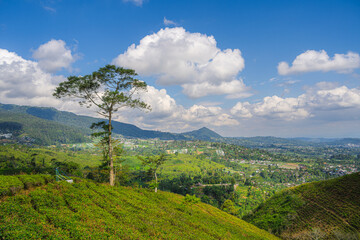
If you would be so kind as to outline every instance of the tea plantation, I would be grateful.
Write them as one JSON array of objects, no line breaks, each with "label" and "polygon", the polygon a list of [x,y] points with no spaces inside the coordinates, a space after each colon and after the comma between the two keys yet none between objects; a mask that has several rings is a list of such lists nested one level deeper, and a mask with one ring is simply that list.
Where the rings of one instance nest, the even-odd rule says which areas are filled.
[{"label": "tea plantation", "polygon": [[0,176],[0,239],[278,239],[271,234],[207,204],[199,203],[195,201],[186,201],[183,196],[161,191],[157,193],[152,192],[147,189],[119,187],[112,187],[88,181],[78,179],[72,184],[65,182],[55,182],[53,178],[45,175],[25,175],[21,176]]},{"label": "tea plantation", "polygon": [[285,239],[360,239],[360,172],[334,179],[304,184],[293,188],[287,189],[275,195],[266,201],[257,208],[254,213],[244,217],[246,221],[250,222],[259,227],[270,231]]}]

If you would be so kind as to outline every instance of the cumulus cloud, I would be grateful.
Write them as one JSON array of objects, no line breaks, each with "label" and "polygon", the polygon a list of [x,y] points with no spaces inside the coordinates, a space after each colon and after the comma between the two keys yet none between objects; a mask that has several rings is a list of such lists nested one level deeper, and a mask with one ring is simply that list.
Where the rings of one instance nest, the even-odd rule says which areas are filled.
[{"label": "cumulus cloud", "polygon": [[252,106],[252,113],[256,116],[276,118],[280,118],[288,121],[291,120],[295,120],[304,119],[310,116],[310,113],[305,109],[301,107],[302,105],[301,100],[297,98],[283,98],[276,96],[270,97],[265,97],[261,103],[258,103]]},{"label": "cumulus cloud", "polygon": [[49,104],[53,103],[54,99],[50,97],[55,85],[64,79],[62,76],[53,76],[50,74],[43,71],[36,62],[26,60],[16,54],[17,53],[10,52],[4,49],[0,49],[0,102],[8,102],[22,104],[30,104],[30,103],[42,105],[42,101],[48,101]]},{"label": "cumulus cloud", "polygon": [[247,92],[251,89],[248,87],[246,87],[242,80],[233,80],[230,82],[223,82],[218,85],[209,82],[189,84],[183,84],[183,93],[192,98],[196,98],[203,97],[208,95],[227,94],[227,98],[243,98],[251,96],[251,93]]},{"label": "cumulus cloud", "polygon": [[[71,111],[78,114],[88,115],[98,117],[93,109],[89,109],[82,107],[75,101],[60,100],[53,97],[52,94],[56,86],[61,82],[67,79],[60,75],[54,75],[44,71],[37,62],[24,59],[13,52],[0,48],[0,103],[6,103],[24,105],[54,107],[60,110]],[[185,131],[204,126],[216,126],[235,125],[239,123],[234,119],[224,109],[217,107],[198,105],[194,105],[188,108],[176,103],[175,99],[170,96],[165,89],[157,89],[152,86],[148,86],[147,92],[140,92],[137,96],[151,106],[152,111],[144,113],[143,111],[125,108],[120,110],[117,115],[117,120],[128,122],[143,127],[165,131]]]},{"label": "cumulus cloud", "polygon": [[144,113],[140,111],[133,111],[129,109],[124,109],[119,112],[117,119],[122,121],[135,123],[139,126],[151,129],[158,129],[164,131],[176,131],[174,132],[192,130],[197,127],[208,126],[230,126],[240,124],[233,117],[220,107],[198,105],[194,105],[188,108],[186,108],[176,103],[176,102],[172,97],[168,95],[166,89],[157,89],[152,86],[148,86],[147,92],[140,93],[137,97],[149,104],[152,108],[151,112]]},{"label": "cumulus cloud", "polygon": [[244,60],[239,49],[228,49],[222,50],[217,47],[214,37],[203,34],[186,32],[184,28],[179,27],[175,28],[168,28],[162,29],[158,32],[142,38],[139,45],[132,44],[125,53],[121,54],[113,60],[113,64],[134,69],[140,74],[144,76],[153,76],[157,78],[157,83],[161,85],[182,85],[184,94],[194,98],[210,95],[217,95],[226,94],[235,97],[249,96],[249,90],[238,76],[239,72],[243,70],[244,66]]},{"label": "cumulus cloud", "polygon": [[341,73],[347,73],[351,72],[355,69],[360,67],[360,57],[358,53],[349,52],[346,54],[335,54],[333,58],[330,58],[325,50],[317,51],[313,50],[309,50],[301,54],[296,57],[291,66],[286,62],[280,62],[278,65],[278,73],[281,75],[288,75],[292,74],[319,71],[326,72],[331,71],[335,71]]},{"label": "cumulus cloud", "polygon": [[80,107],[78,103],[73,101],[65,101],[54,98],[52,94],[56,86],[61,82],[66,80],[65,76],[58,75],[54,75],[44,71],[37,62],[25,59],[13,52],[10,52],[5,49],[0,49],[0,103],[24,105],[33,106],[54,107],[60,110],[69,111],[79,114],[96,116],[96,113],[92,110]]},{"label": "cumulus cloud", "polygon": [[234,115],[241,118],[249,118],[253,117],[253,115],[250,110],[251,104],[248,102],[239,102],[231,109],[230,113]]},{"label": "cumulus cloud", "polygon": [[54,40],[54,39],[44,44],[40,45],[40,47],[33,52],[33,58],[37,60],[40,68],[47,72],[53,73],[57,71],[62,69],[66,69],[71,70],[71,64],[76,60],[76,56],[73,56],[71,50],[67,47],[65,42],[62,40]]},{"label": "cumulus cloud", "polygon": [[351,89],[347,88],[346,86],[342,86],[330,89],[324,89],[320,87],[323,85],[316,85],[320,88],[315,91],[311,90],[306,94],[302,96],[306,101],[307,106],[318,109],[329,110],[335,109],[354,108],[360,108],[360,89],[355,88]]},{"label": "cumulus cloud", "polygon": [[321,111],[328,111],[339,110],[339,114],[346,108],[360,109],[360,90],[356,88],[350,89],[345,86],[336,87],[331,84],[323,83],[319,83],[314,88],[310,88],[303,94],[295,98],[282,98],[277,96],[265,97],[261,102],[252,104],[248,102],[239,102],[229,111],[235,116],[242,118],[251,118],[256,117],[265,118],[280,119],[288,121],[305,119],[316,116]]}]

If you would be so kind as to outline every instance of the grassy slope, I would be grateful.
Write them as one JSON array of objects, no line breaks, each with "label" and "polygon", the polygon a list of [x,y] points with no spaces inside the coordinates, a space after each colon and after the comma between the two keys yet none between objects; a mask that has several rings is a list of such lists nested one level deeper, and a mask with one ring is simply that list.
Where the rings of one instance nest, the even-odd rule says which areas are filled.
[{"label": "grassy slope", "polygon": [[280,235],[281,237],[291,239],[304,237],[313,238],[318,236],[322,239],[358,239],[360,231],[360,173],[357,173],[334,179],[306,184],[285,190],[269,199],[250,215],[245,217],[244,219],[263,229],[270,230]]},{"label": "grassy slope", "polygon": [[200,203],[193,205],[182,205],[183,197],[172,193],[164,192],[153,193],[145,189],[137,189],[100,185],[87,181],[70,184],[65,182],[61,183],[50,183],[32,190],[27,190],[14,196],[0,199],[0,239],[131,239],[276,239],[276,237],[218,209],[206,204]]}]

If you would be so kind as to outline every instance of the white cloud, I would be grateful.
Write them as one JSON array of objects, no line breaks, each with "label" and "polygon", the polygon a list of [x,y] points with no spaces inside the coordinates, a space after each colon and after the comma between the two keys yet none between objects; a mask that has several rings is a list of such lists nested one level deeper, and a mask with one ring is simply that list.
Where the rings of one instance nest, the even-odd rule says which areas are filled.
[{"label": "white cloud", "polygon": [[5,49],[0,49],[0,103],[24,105],[33,106],[54,107],[60,110],[69,111],[80,114],[96,116],[95,112],[86,108],[80,107],[77,102],[60,100],[52,96],[53,91],[59,83],[66,80],[66,78],[60,75],[53,75],[42,70],[37,62],[24,59],[16,54]]},{"label": "white cloud", "polygon": [[176,23],[174,21],[170,20],[165,17],[164,17],[163,21],[164,25],[168,26],[171,25],[176,25]]},{"label": "white cloud", "polygon": [[248,102],[239,102],[230,110],[231,114],[232,114],[238,117],[243,118],[249,118],[253,117],[253,115],[250,111],[249,109],[251,106],[252,105]]},{"label": "white cloud", "polygon": [[303,95],[303,99],[305,97],[307,106],[317,109],[330,110],[334,109],[355,108],[360,108],[360,90],[356,88],[350,89],[345,86],[338,87],[329,89],[330,88],[324,88],[322,83],[317,85],[318,89],[314,91],[313,89],[309,90],[307,94]]},{"label": "white cloud", "polygon": [[[50,96],[56,84],[64,78],[60,77],[55,77],[48,73],[44,72],[39,68],[38,63],[24,59],[12,52],[10,52],[4,49],[0,49],[0,84],[1,94],[0,98],[2,102],[16,101],[12,103],[27,103],[32,102],[35,104],[40,103]],[[48,99],[50,103],[55,99]]]},{"label": "white cloud", "polygon": [[341,115],[344,109],[351,108],[360,110],[360,90],[356,88],[350,89],[345,86],[336,87],[332,84],[322,82],[318,84],[313,88],[309,88],[305,93],[295,98],[282,98],[277,96],[265,97],[261,102],[252,104],[245,102],[239,102],[229,111],[235,116],[241,118],[251,118],[258,117],[262,118],[281,119],[287,121],[300,120],[315,117],[324,111],[338,111],[332,113]]},{"label": "white cloud", "polygon": [[233,80],[230,82],[223,82],[218,85],[213,84],[209,82],[189,84],[183,84],[183,93],[192,98],[196,98],[203,97],[209,95],[214,95],[227,94],[227,98],[243,98],[251,96],[251,93],[248,92],[250,89],[246,87],[242,80]]},{"label": "white cloud", "polygon": [[[67,79],[60,75],[53,75],[42,70],[37,62],[24,59],[15,53],[0,48],[0,103],[4,103],[24,105],[54,107],[60,110],[71,111],[78,114],[88,115],[98,117],[94,109],[88,109],[80,106],[75,100],[71,101],[64,99],[59,100],[52,96],[55,87],[61,82]],[[214,126],[235,125],[239,123],[234,119],[221,108],[217,107],[197,105],[187,108],[180,105],[169,95],[165,89],[157,89],[152,86],[148,86],[147,92],[142,92],[137,95],[152,107],[152,112],[146,112],[130,109],[121,109],[117,115],[117,120],[128,122],[137,126],[166,131],[183,131],[192,130],[197,127],[208,126]]]},{"label": "white cloud", "polygon": [[123,2],[130,2],[136,5],[137,6],[142,6],[142,5],[144,1],[145,0],[123,0]]},{"label": "white cloud", "polygon": [[71,64],[77,59],[72,54],[71,50],[67,47],[66,48],[66,43],[62,40],[54,40],[54,39],[44,44],[40,45],[40,47],[34,51],[33,56],[34,59],[38,60],[39,65],[43,70],[48,72],[53,73],[64,68],[65,69],[71,70]]},{"label": "white cloud", "polygon": [[242,97],[250,94],[244,94],[249,90],[242,81],[237,76],[244,67],[244,60],[239,49],[228,49],[222,50],[217,47],[214,37],[203,34],[186,32],[184,28],[179,27],[175,28],[168,28],[162,29],[158,32],[142,38],[139,45],[132,44],[125,53],[119,55],[112,63],[121,66],[135,69],[140,74],[144,76],[153,76],[157,78],[157,83],[161,85],[181,85],[184,90],[184,94],[194,98],[215,94],[229,94],[233,97]]},{"label": "white cloud", "polygon": [[252,111],[253,115],[262,117],[279,118],[289,121],[290,120],[295,120],[304,119],[310,116],[309,112],[303,108],[301,108],[301,101],[297,98],[283,98],[276,96],[270,97],[265,97],[261,103],[254,104],[252,107]]},{"label": "white cloud", "polygon": [[319,71],[326,72],[331,71],[335,71],[341,73],[347,73],[351,72],[355,69],[360,67],[360,57],[358,53],[349,52],[346,54],[335,54],[333,58],[330,58],[325,50],[317,51],[313,50],[309,50],[297,56],[290,67],[288,63],[284,62],[280,62],[278,65],[278,73],[281,75],[286,75],[300,73]]},{"label": "white cloud", "polygon": [[178,105],[174,99],[168,95],[165,89],[157,89],[152,86],[148,86],[148,91],[140,94],[137,97],[149,104],[153,109],[149,112],[145,113],[141,111],[133,111],[129,109],[122,109],[117,116],[117,120],[133,123],[139,126],[151,129],[156,129],[164,131],[171,131],[175,132],[191,130],[205,126],[226,126],[239,124],[237,120],[236,120],[228,114],[220,107],[198,105],[194,105],[188,108],[183,107],[182,105]]}]

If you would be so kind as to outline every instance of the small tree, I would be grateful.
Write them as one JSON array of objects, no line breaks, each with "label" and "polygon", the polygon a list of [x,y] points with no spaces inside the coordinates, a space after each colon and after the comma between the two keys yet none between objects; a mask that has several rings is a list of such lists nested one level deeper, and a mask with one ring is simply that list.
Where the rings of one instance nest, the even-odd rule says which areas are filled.
[{"label": "small tree", "polygon": [[160,154],[159,156],[150,156],[145,158],[139,157],[138,158],[142,161],[142,165],[147,166],[149,167],[149,171],[153,174],[155,181],[155,192],[157,192],[158,183],[157,172],[158,168],[166,161],[166,158],[164,154]]},{"label": "small tree", "polygon": [[104,151],[108,153],[104,155],[109,159],[110,173],[110,184],[112,187],[115,183],[114,166],[113,156],[112,123],[113,115],[121,108],[127,107],[131,108],[148,109],[151,107],[134,95],[147,88],[146,83],[135,78],[136,74],[134,70],[126,69],[112,65],[106,65],[106,66],[89,75],[81,76],[72,76],[68,77],[67,81],[60,83],[53,94],[55,97],[60,98],[68,97],[78,99],[80,105],[88,107],[95,106],[97,109],[97,113],[103,117],[106,118],[107,122],[100,122],[92,126],[95,127],[100,127],[104,129],[102,140],[105,144],[103,146]]}]

